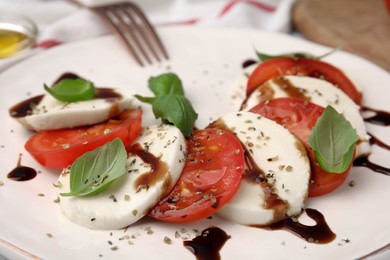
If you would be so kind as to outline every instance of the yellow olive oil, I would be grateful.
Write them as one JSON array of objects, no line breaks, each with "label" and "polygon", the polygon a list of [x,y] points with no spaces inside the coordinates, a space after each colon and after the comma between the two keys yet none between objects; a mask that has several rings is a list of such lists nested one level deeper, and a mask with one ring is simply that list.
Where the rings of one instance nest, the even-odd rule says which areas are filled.
[{"label": "yellow olive oil", "polygon": [[23,30],[16,30],[19,28],[8,28],[4,26],[1,26],[5,24],[0,24],[0,58],[4,58],[13,56],[23,49],[29,44],[30,40],[27,34],[24,33]]}]

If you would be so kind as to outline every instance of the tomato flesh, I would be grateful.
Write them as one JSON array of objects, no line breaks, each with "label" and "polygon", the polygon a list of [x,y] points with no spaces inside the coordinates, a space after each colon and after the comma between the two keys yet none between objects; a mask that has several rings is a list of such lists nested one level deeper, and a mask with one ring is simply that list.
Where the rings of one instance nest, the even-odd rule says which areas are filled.
[{"label": "tomato flesh", "polygon": [[273,77],[284,75],[297,75],[306,76],[323,79],[331,83],[339,88],[351,98],[356,104],[361,105],[362,101],[362,96],[355,86],[345,74],[339,69],[328,63],[319,60],[304,58],[293,58],[284,57],[280,58],[274,58],[261,63],[256,68],[249,77],[246,92],[247,96],[251,94],[255,89]]},{"label": "tomato flesh", "polygon": [[69,166],[79,157],[86,152],[90,151],[118,137],[123,141],[126,148],[137,138],[141,130],[142,110],[138,109],[133,110],[124,110],[117,118],[111,119],[103,123],[85,127],[72,128],[66,129],[40,131],[31,136],[25,145],[25,149],[42,165],[51,168],[64,168]]},{"label": "tomato flesh", "polygon": [[211,215],[228,202],[238,190],[244,168],[244,151],[238,139],[232,134],[224,130],[214,129],[206,129],[202,130],[195,130],[187,141],[187,160],[180,178],[172,190],[150,211],[149,215],[155,218],[163,221],[181,223],[199,220],[207,217]]},{"label": "tomato flesh", "polygon": [[250,111],[264,116],[284,126],[304,144],[306,150],[310,161],[311,169],[311,182],[309,188],[309,197],[321,196],[334,190],[342,184],[348,176],[351,165],[348,170],[341,174],[329,173],[322,169],[317,162],[314,152],[310,147],[308,139],[312,129],[323,112],[324,108],[304,100],[297,98],[288,97],[290,98],[278,98],[269,100],[268,102],[262,103],[252,108]]}]

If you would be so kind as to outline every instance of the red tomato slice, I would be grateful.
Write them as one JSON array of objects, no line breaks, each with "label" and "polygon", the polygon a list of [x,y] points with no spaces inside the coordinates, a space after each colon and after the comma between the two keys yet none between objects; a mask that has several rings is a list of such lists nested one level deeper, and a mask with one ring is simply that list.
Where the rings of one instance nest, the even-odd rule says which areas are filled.
[{"label": "red tomato slice", "polygon": [[47,167],[54,168],[64,168],[70,165],[80,156],[86,152],[90,151],[118,137],[122,139],[125,147],[129,146],[137,137],[141,130],[142,110],[138,109],[132,110],[124,110],[117,118],[111,119],[105,122],[91,126],[67,129],[40,131],[31,136],[25,145],[25,149],[41,164]]},{"label": "red tomato slice", "polygon": [[316,160],[314,152],[310,147],[308,139],[312,129],[323,112],[324,108],[304,100],[290,97],[291,98],[280,98],[272,99],[267,102],[258,105],[251,109],[250,111],[264,116],[284,126],[302,142],[305,147],[310,160],[311,168],[311,182],[309,190],[309,197],[319,196],[330,192],[334,190],[342,184],[348,176],[351,165],[345,173],[337,174],[325,172],[319,165]]},{"label": "red tomato slice", "polygon": [[211,215],[228,202],[238,190],[244,168],[244,152],[241,144],[235,136],[229,132],[217,129],[195,130],[187,142],[187,160],[181,176],[172,190],[150,211],[149,215],[157,219],[164,221],[181,223],[199,220],[207,217]]},{"label": "red tomato slice", "polygon": [[347,94],[350,98],[354,100],[356,104],[361,105],[362,100],[362,96],[355,86],[345,74],[339,69],[328,63],[318,60],[303,58],[290,58],[285,57],[281,58],[274,58],[261,63],[257,67],[250,76],[248,80],[246,92],[247,96],[255,90],[258,87],[268,80],[275,76],[288,75],[300,75],[323,79],[335,85]]}]

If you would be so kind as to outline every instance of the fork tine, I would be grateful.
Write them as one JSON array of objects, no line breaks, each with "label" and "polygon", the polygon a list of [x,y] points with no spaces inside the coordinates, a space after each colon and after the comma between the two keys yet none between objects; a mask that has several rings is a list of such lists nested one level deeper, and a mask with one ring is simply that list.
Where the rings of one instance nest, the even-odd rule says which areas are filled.
[{"label": "fork tine", "polygon": [[[132,39],[133,40],[138,49],[146,59],[149,64],[153,63],[152,62],[143,45],[136,34],[137,31],[138,33],[143,30],[141,29],[140,29],[138,24],[131,14],[129,15],[128,11],[125,4],[119,4],[113,7],[107,8],[110,12],[116,18],[119,23],[119,27],[124,30],[124,35],[129,43]],[[126,18],[130,19],[127,21],[124,19]],[[143,35],[146,39],[146,35],[143,34],[142,37]],[[126,37],[131,36],[128,38]],[[128,35],[125,34],[128,33]]]},{"label": "fork tine", "polygon": [[[139,33],[151,52],[152,52],[155,58],[159,61],[161,61],[154,48],[153,47],[152,43],[149,39],[149,38],[144,29],[146,29],[142,26],[147,26],[145,27],[149,30],[148,26],[147,25],[147,21],[145,22],[139,15],[135,9],[129,10],[129,8],[124,8],[123,11],[127,18],[129,18],[131,22],[135,27],[135,28],[137,31],[137,33]],[[136,13],[137,18],[141,19],[141,23],[143,24],[138,23],[131,12],[133,12],[132,11]],[[141,49],[143,49],[143,45],[138,42],[140,44],[138,44]],[[130,9],[133,8],[132,6]],[[151,63],[151,61],[148,62]]]},{"label": "fork tine", "polygon": [[[115,35],[119,37],[119,38],[122,42],[127,48],[140,66],[144,66],[143,62],[142,61],[135,50],[134,46],[132,45],[130,41],[127,40],[126,36],[122,30],[112,19],[107,12],[108,11],[107,7],[98,7],[93,9],[93,11],[100,16],[105,23],[110,27],[111,31],[115,33]],[[127,27],[128,26],[124,27],[127,28]]]},{"label": "fork tine", "polygon": [[157,53],[156,48],[160,51],[165,58],[170,59],[167,52],[156,32],[146,17],[138,6],[130,2],[125,3],[122,3],[97,7],[92,9],[98,15],[99,15],[115,34],[125,45],[139,65],[143,66],[144,63],[138,53],[140,52],[150,65],[152,62],[145,48],[145,44],[159,62],[161,59]]},{"label": "fork tine", "polygon": [[[129,5],[132,6],[132,7],[134,11],[143,22],[143,23],[146,27],[148,30],[154,41],[157,45],[160,50],[166,59],[169,59],[169,56],[161,40],[157,34],[154,28],[141,10],[135,3],[129,2]],[[150,48],[154,50],[154,49],[150,47]]]}]

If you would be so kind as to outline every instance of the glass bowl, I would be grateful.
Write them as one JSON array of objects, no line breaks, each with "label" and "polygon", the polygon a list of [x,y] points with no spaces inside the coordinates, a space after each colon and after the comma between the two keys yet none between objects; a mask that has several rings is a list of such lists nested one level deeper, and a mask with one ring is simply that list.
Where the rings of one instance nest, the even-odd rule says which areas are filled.
[{"label": "glass bowl", "polygon": [[6,13],[0,12],[0,58],[6,58],[14,56],[27,49],[32,47],[35,43],[38,34],[38,30],[36,24],[32,20],[25,16],[18,14]]}]

